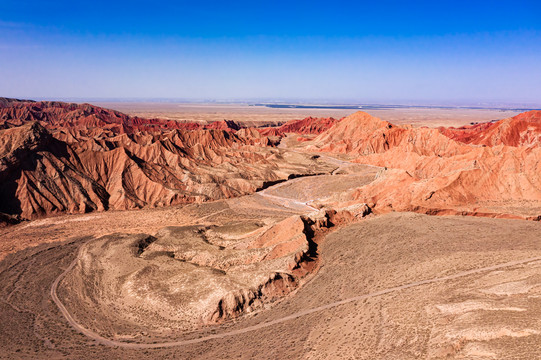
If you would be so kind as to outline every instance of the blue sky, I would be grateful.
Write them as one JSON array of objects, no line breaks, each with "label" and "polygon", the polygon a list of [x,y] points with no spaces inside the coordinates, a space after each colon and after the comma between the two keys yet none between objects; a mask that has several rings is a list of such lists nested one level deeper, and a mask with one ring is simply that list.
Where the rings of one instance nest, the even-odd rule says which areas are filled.
[{"label": "blue sky", "polygon": [[344,1],[231,1],[168,2],[160,1],[95,1],[91,2],[0,0],[0,96],[35,98],[166,98],[234,100],[238,99],[299,100],[369,103],[486,103],[541,104],[541,5],[536,1],[409,1],[348,2]]}]

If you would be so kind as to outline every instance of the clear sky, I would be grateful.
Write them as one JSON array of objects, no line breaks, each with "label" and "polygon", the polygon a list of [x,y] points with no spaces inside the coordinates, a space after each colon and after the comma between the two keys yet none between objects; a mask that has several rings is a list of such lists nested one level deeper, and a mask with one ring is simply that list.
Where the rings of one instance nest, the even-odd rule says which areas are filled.
[{"label": "clear sky", "polygon": [[0,96],[31,98],[132,98],[237,99],[304,99],[366,103],[382,102],[391,103],[524,103],[541,105],[541,1],[448,1],[444,0],[420,1],[237,1],[56,1],[0,0]]}]

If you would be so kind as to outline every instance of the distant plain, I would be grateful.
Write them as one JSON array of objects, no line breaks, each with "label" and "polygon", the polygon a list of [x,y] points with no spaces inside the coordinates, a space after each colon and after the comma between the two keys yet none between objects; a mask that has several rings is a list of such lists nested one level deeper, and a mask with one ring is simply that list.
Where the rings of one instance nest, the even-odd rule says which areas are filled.
[{"label": "distant plain", "polygon": [[[205,123],[224,120],[233,120],[248,126],[263,126],[281,124],[293,119],[301,119],[307,117],[329,117],[342,118],[356,111],[351,109],[295,108],[274,108],[244,104],[192,103],[152,102],[93,102],[95,105],[116,110],[130,115],[151,118],[160,118],[188,122],[196,122]],[[359,109],[367,112],[372,115],[395,124],[410,124],[414,126],[426,126],[430,127],[447,126],[457,127],[477,122],[484,122],[512,117],[523,111],[492,109],[413,107],[405,107],[395,109],[384,108],[380,109]]]}]

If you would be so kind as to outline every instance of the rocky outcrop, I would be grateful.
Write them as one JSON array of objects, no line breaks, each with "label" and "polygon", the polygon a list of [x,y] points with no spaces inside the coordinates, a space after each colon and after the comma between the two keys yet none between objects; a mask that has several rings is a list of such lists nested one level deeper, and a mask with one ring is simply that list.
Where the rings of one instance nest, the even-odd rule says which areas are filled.
[{"label": "rocky outcrop", "polygon": [[291,120],[278,127],[273,127],[258,129],[263,136],[284,136],[288,133],[305,134],[319,134],[327,130],[328,130],[340,121],[331,117],[329,118],[320,118],[309,117],[299,120]]},{"label": "rocky outcrop", "polygon": [[514,117],[498,121],[495,121],[457,128],[439,128],[440,132],[450,138],[463,143],[490,146],[504,145],[516,147],[525,146],[538,146],[541,142],[541,111],[537,110],[522,113]]},{"label": "rocky outcrop", "polygon": [[10,98],[0,97],[0,107],[5,107],[12,106],[17,103],[32,103],[36,101],[29,100],[25,100]]},{"label": "rocky outcrop", "polygon": [[0,190],[0,213],[28,219],[63,212],[74,213],[164,206],[228,198],[251,193],[262,187],[264,183],[285,179],[294,174],[307,172],[303,165],[288,163],[279,155],[280,151],[267,147],[270,143],[267,138],[246,133],[239,136],[235,134],[236,124],[231,122],[217,123],[216,128],[227,127],[227,130],[205,129],[186,130],[178,123],[171,124],[167,121],[133,118],[117,112],[91,106],[51,102],[6,102],[0,109],[0,149],[1,153],[0,174],[4,186]]},{"label": "rocky outcrop", "polygon": [[450,140],[436,129],[422,128],[413,128],[409,126],[396,126],[372,116],[367,113],[359,111],[345,118],[332,128],[315,138],[313,142],[315,149],[340,153],[366,155],[383,153],[394,148],[400,148],[424,156],[449,156],[467,152],[469,148]]},{"label": "rocky outcrop", "polygon": [[[315,269],[318,259],[316,239],[324,232],[332,227],[346,216],[364,216],[367,210],[356,207],[349,210],[323,210],[304,216],[296,215],[278,222],[262,223],[237,223],[221,226],[197,226],[165,227],[153,236],[142,234],[135,235],[113,234],[85,243],[79,253],[79,260],[72,272],[67,275],[64,282],[67,304],[72,307],[86,309],[94,316],[105,316],[116,324],[136,324],[150,330],[165,328],[186,330],[195,328],[205,324],[222,322],[253,311],[288,294],[301,284],[305,276]],[[78,321],[85,323],[84,314]],[[86,326],[92,327],[91,320]]]},{"label": "rocky outcrop", "polygon": [[[540,152],[539,141],[540,132],[537,126],[538,112],[530,112],[498,122],[474,127],[462,143],[452,138],[470,130],[415,128],[407,126],[396,126],[373,117],[366,113],[358,112],[346,118],[329,130],[321,134],[308,144],[308,149],[349,154],[354,157],[356,162],[378,166],[390,169],[381,173],[378,180],[350,194],[351,198],[364,203],[374,203],[377,211],[415,211],[433,214],[480,214],[488,216],[506,216],[529,217],[536,216],[541,204]],[[484,136],[473,133],[485,128]]]},{"label": "rocky outcrop", "polygon": [[94,129],[107,130],[117,133],[126,133],[131,134],[142,131],[147,132],[160,132],[174,129],[185,130],[197,130],[208,129],[232,131],[240,130],[241,126],[233,121],[226,120],[205,124],[159,119],[151,119],[129,116],[120,112],[88,104],[79,104],[49,101],[35,102],[36,101],[0,98],[0,128],[7,128],[21,125],[28,122],[38,122],[47,129]]},{"label": "rocky outcrop", "polygon": [[232,120],[225,120],[225,119],[221,121],[216,121],[202,127],[205,129],[212,129],[221,130],[232,131],[236,131],[241,130],[242,126],[236,122]]},{"label": "rocky outcrop", "polygon": [[0,179],[3,185],[0,189],[0,212],[15,216],[26,218],[55,211],[82,212],[107,209],[109,196],[100,184],[87,175],[78,167],[76,162],[77,156],[69,146],[51,136],[49,132],[37,123],[31,123],[21,126],[0,131]]}]

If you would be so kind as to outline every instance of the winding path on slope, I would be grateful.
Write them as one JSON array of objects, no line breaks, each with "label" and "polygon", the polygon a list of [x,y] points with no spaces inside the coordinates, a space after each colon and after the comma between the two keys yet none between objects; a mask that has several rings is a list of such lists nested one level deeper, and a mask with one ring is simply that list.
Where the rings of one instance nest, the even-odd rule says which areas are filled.
[{"label": "winding path on slope", "polygon": [[215,339],[220,339],[228,337],[247,333],[299,318],[314,313],[340,306],[346,304],[411,288],[434,283],[446,281],[490,271],[498,270],[519,265],[541,261],[541,257],[537,257],[514,261],[491,266],[456,273],[456,274],[409,283],[364,294],[297,312],[284,317],[239,329],[193,339],[165,342],[148,344],[142,343],[131,343],[108,339],[84,327],[75,320],[58,297],[57,290],[59,283],[76,264],[79,259],[79,252],[77,256],[73,261],[53,283],[51,289],[50,294],[53,300],[62,314],[74,329],[86,336],[105,346],[135,349],[145,349],[171,347],[182,346],[200,343]]},{"label": "winding path on slope", "polygon": [[[280,183],[258,192],[256,194],[264,197],[268,199],[274,203],[278,202],[281,206],[297,211],[315,211],[320,210],[312,206],[308,205],[309,201],[310,202],[314,200],[305,201],[305,202],[281,196],[268,194],[268,190],[274,190],[289,184],[292,182],[305,181],[306,177],[302,177]],[[318,177],[317,176],[310,176],[312,177]]]},{"label": "winding path on slope", "polygon": [[[294,182],[299,182],[306,181],[306,179],[313,180],[319,176],[315,175],[313,176],[301,177],[282,182],[273,186],[267,188],[256,193],[256,194],[264,197],[274,203],[278,202],[281,206],[298,211],[318,211],[319,209],[310,205],[311,202],[319,200],[323,200],[323,198],[312,199],[305,201],[296,200],[291,198],[277,195],[269,194],[268,191],[279,189],[279,188],[290,184]],[[369,164],[353,163],[347,160],[343,160],[324,154],[317,154],[319,158],[323,159],[328,163],[338,166],[328,174],[331,175],[337,175],[337,173],[345,167],[352,166],[363,166],[382,170],[385,168]],[[303,154],[307,153],[298,150],[288,149],[288,151]]]}]

